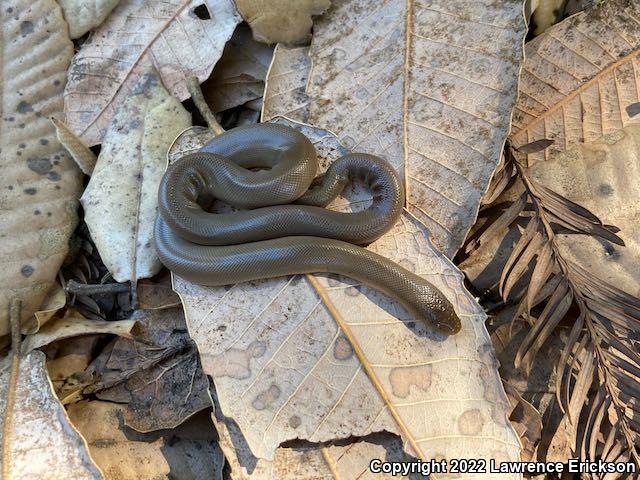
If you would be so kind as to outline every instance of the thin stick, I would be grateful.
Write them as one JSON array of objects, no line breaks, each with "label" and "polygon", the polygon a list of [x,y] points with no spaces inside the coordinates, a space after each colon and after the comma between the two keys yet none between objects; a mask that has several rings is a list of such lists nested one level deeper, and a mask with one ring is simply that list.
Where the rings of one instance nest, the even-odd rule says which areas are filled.
[{"label": "thin stick", "polygon": [[224,133],[224,130],[218,121],[206,102],[200,86],[197,76],[193,76],[188,78],[188,90],[191,95],[195,105],[207,123],[210,129],[214,132],[216,136]]},{"label": "thin stick", "polygon": [[131,288],[130,284],[124,283],[91,284],[83,284],[73,280],[69,280],[65,289],[66,292],[79,295],[89,295],[113,293],[120,293],[129,292]]},{"label": "thin stick", "polygon": [[21,336],[20,331],[21,299],[13,299],[10,308],[10,321],[12,341],[12,361],[10,377],[7,392],[6,408],[4,413],[3,426],[2,459],[2,478],[5,480],[10,480],[10,451],[12,427],[12,418],[15,405],[15,392],[17,385],[20,363],[20,358]]}]

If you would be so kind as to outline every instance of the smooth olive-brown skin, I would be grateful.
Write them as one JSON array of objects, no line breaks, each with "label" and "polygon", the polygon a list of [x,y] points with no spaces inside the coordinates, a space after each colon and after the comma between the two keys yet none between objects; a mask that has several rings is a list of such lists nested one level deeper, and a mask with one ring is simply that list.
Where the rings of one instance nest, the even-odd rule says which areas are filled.
[{"label": "smooth olive-brown skin", "polygon": [[[155,225],[155,243],[160,260],[173,272],[193,282],[213,286],[295,274],[329,272],[345,275],[372,287],[398,301],[412,313],[442,333],[453,334],[460,330],[460,321],[449,301],[429,281],[360,246],[370,243],[391,229],[401,215],[404,202],[404,191],[399,177],[390,165],[374,155],[355,153],[337,159],[321,177],[316,178],[318,166],[315,149],[304,135],[286,126],[268,123],[233,129],[215,138],[197,153],[187,155],[168,167],[159,189],[159,212]],[[371,190],[373,199],[369,208],[355,213],[343,213],[323,208],[352,181],[361,181]],[[215,199],[245,210],[228,213],[209,213],[203,207],[211,204]]]}]

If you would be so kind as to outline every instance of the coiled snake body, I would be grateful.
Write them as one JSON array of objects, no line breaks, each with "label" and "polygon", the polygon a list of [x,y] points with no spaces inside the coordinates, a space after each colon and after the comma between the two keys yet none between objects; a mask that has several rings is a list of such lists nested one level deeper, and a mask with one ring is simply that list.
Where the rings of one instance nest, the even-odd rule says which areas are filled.
[{"label": "coiled snake body", "polygon": [[[306,137],[292,128],[269,123],[233,129],[215,138],[197,153],[187,155],[167,168],[159,189],[159,212],[155,225],[155,243],[160,260],[173,272],[196,283],[213,286],[295,274],[329,272],[345,275],[362,282],[397,300],[415,315],[443,333],[456,333],[460,328],[460,321],[449,301],[425,279],[360,246],[370,243],[392,228],[402,213],[404,193],[400,178],[387,163],[375,156],[356,153],[341,157],[331,165],[324,175],[315,178],[318,166],[314,147]],[[354,213],[343,213],[322,208],[337,196],[353,180],[363,181],[372,193],[373,199],[368,209]],[[215,198],[245,210],[229,213],[209,213],[205,209]]]}]

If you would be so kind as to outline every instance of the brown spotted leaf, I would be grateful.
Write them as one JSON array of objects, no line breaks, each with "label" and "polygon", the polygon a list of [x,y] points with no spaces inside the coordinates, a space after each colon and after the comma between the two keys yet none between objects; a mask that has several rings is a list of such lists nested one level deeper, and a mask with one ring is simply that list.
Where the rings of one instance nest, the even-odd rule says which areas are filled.
[{"label": "brown spotted leaf", "polygon": [[[65,110],[69,127],[89,146],[100,143],[119,104],[131,93],[141,76],[147,74],[152,67],[158,71],[163,83],[170,93],[182,100],[188,97],[187,78],[196,75],[201,81],[207,78],[220,57],[225,43],[231,36],[235,27],[241,20],[230,0],[174,0],[159,2],[148,0],[122,0],[102,25],[98,28],[75,56],[69,72],[70,79],[65,91]],[[197,14],[203,9],[195,10],[203,4],[208,14],[202,20]]]},{"label": "brown spotted leaf", "polygon": [[234,0],[239,12],[251,27],[256,40],[266,43],[300,43],[309,39],[312,25],[312,15],[321,15],[329,6],[332,0]]},{"label": "brown spotted leaf", "polygon": [[[374,251],[427,278],[452,302],[462,320],[462,332],[447,339],[437,334],[384,295],[349,279],[330,275],[307,275],[244,283],[220,288],[202,287],[174,276],[174,287],[182,299],[191,336],[198,345],[204,371],[213,378],[222,414],[237,423],[254,457],[273,460],[280,443],[296,438],[317,442],[364,435],[384,430],[400,434],[407,452],[423,459],[477,456],[502,460],[519,458],[519,442],[507,419],[509,406],[496,369],[496,363],[484,322],[486,315],[462,285],[462,274],[429,243],[427,230],[416,218],[406,213],[392,231],[369,247]],[[280,119],[281,123],[297,128],[314,142],[323,168],[348,151],[329,132]],[[335,201],[333,208],[356,209],[366,206],[366,199],[349,190],[345,197]]]},{"label": "brown spotted leaf", "polygon": [[39,307],[53,285],[58,270],[67,253],[69,237],[76,224],[77,199],[81,186],[81,173],[56,139],[54,127],[49,120],[50,116],[61,111],[63,107],[63,92],[67,70],[73,54],[73,47],[59,7],[54,0],[39,0],[35,2],[19,0],[3,1],[0,11],[0,83],[2,102],[0,121],[0,260],[2,266],[0,277],[0,337],[8,333],[8,305],[12,298],[22,298],[22,321],[27,321]]},{"label": "brown spotted leaf", "polygon": [[71,423],[63,407],[54,394],[45,366],[45,355],[39,351],[33,351],[20,359],[15,375],[12,375],[12,356],[5,357],[0,363],[0,442],[2,453],[0,460],[0,468],[4,475],[10,473],[11,480],[101,480],[103,476],[90,457],[85,441]]},{"label": "brown spotted leaf", "polygon": [[554,144],[544,151],[528,155],[530,162],[550,158],[576,144],[591,142],[606,134],[616,132],[632,121],[633,109],[626,108],[640,101],[640,4],[634,1],[609,0],[592,9],[577,14],[550,28],[526,46],[526,58],[520,79],[518,101],[513,115],[511,141],[517,146],[545,138],[554,140]]},{"label": "brown spotted leaf", "polygon": [[[349,149],[380,155],[391,162],[404,178],[407,192],[407,207],[430,231],[435,245],[450,258],[457,251],[476,218],[481,198],[498,163],[509,128],[512,107],[516,100],[518,74],[522,55],[522,40],[526,30],[520,0],[471,2],[467,0],[410,1],[388,0],[377,2],[349,0],[335,3],[316,23],[310,50],[311,67],[306,92],[310,99],[307,123],[333,131]],[[281,85],[268,78],[268,85]],[[267,89],[265,100],[274,95]]]}]

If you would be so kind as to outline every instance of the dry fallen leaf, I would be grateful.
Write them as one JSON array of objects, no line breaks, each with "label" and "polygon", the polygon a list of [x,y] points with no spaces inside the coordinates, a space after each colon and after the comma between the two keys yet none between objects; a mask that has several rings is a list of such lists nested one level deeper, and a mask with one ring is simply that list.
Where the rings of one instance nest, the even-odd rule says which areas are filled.
[{"label": "dry fallen leaf", "polygon": [[56,129],[56,136],[59,141],[69,153],[75,162],[85,175],[91,176],[97,160],[96,155],[85,145],[77,137],[64,123],[55,117],[51,117],[51,120]]},{"label": "dry fallen leaf", "polygon": [[322,446],[306,445],[297,447],[277,448],[273,461],[255,458],[242,438],[242,434],[233,422],[225,422],[212,414],[212,419],[220,438],[219,444],[231,469],[231,480],[297,480],[302,479],[325,480],[364,480],[384,478],[408,479],[420,477],[414,476],[374,474],[368,469],[372,459],[383,459],[387,461],[411,461],[414,460],[402,451],[402,443],[396,436],[386,433],[371,435],[361,440],[345,444],[331,444]]},{"label": "dry fallen leaf", "polygon": [[273,55],[273,47],[254,41],[249,28],[244,24],[240,24],[236,29],[232,38],[225,46],[224,52],[220,60],[216,65],[210,78],[201,85],[206,101],[214,112],[220,112],[262,97],[264,89],[264,80]]},{"label": "dry fallen leaf", "polygon": [[[174,286],[184,304],[189,332],[198,345],[204,370],[213,377],[223,415],[237,422],[254,456],[272,460],[279,444],[293,438],[319,442],[385,430],[403,435],[406,451],[422,458],[479,457],[516,460],[519,456],[519,442],[507,419],[509,407],[496,370],[497,365],[484,324],[485,315],[462,285],[462,274],[429,244],[427,230],[414,218],[406,214],[394,230],[371,246],[373,250],[426,277],[447,296],[464,322],[461,333],[445,340],[414,319],[390,299],[353,281],[332,276],[299,276],[239,284],[220,288],[202,287],[174,277]],[[315,143],[323,167],[347,151],[328,131],[280,120],[298,129]],[[363,198],[339,199],[333,206],[362,206]]]},{"label": "dry fallen leaf", "polygon": [[45,355],[39,351],[33,351],[20,359],[19,366],[13,378],[11,355],[0,361],[0,419],[3,428],[0,429],[1,458],[3,478],[8,478],[9,474],[12,480],[102,480],[102,475],[90,457],[84,440],[69,421],[64,409],[55,396],[44,365]]},{"label": "dry fallen leaf", "polygon": [[[526,31],[521,0],[491,3],[443,0],[428,3],[409,2],[409,8],[400,0],[377,2],[350,0],[337,3],[316,22],[310,53],[312,65],[306,90],[310,98],[308,123],[331,130],[349,149],[380,155],[390,161],[405,178],[408,209],[430,230],[434,244],[449,257],[456,252],[476,218],[480,200],[498,163],[508,130],[522,54],[521,44]],[[265,95],[265,105],[274,94],[268,89]],[[270,74],[267,85],[275,85]]]},{"label": "dry fallen leaf", "polygon": [[55,282],[45,298],[42,302],[40,307],[28,321],[22,325],[23,333],[35,333],[60,310],[66,306],[66,293],[63,288],[59,283]]},{"label": "dry fallen leaf", "polygon": [[203,80],[207,78],[221,55],[225,43],[231,36],[240,19],[231,0],[204,0],[209,18],[200,19],[195,9],[203,4],[203,0],[173,0],[159,3],[151,0],[122,0],[119,4],[76,55],[69,71],[69,82],[65,90],[65,110],[69,127],[89,146],[100,143],[119,104],[128,97],[142,76],[148,74],[152,66],[158,71],[163,83],[171,94],[182,100],[189,96],[186,85],[187,77],[194,75]]},{"label": "dry fallen leaf", "polygon": [[39,0],[35,3],[24,0],[6,0],[0,9],[0,79],[2,102],[0,124],[0,239],[0,261],[3,266],[0,276],[0,337],[9,333],[8,306],[12,298],[22,298],[22,321],[26,322],[40,306],[53,284],[60,266],[67,253],[69,238],[76,224],[77,197],[81,187],[81,174],[55,137],[55,130],[48,117],[62,110],[62,94],[73,49],[60,9],[53,0]]},{"label": "dry fallen leaf", "polygon": [[239,12],[251,27],[256,40],[266,43],[301,43],[308,40],[313,22],[312,15],[320,15],[331,5],[331,0],[234,0]]},{"label": "dry fallen leaf", "polygon": [[267,121],[280,115],[302,123],[309,118],[309,99],[306,93],[306,89],[311,63],[309,55],[309,47],[289,47],[279,44],[274,50],[273,58],[267,74],[264,96],[261,121]]},{"label": "dry fallen leaf", "polygon": [[73,39],[79,38],[90,30],[101,24],[118,3],[121,0],[93,0],[89,1],[83,0],[59,0],[60,5],[64,13],[65,20],[69,26],[70,37]]},{"label": "dry fallen leaf", "polygon": [[83,401],[69,406],[68,413],[71,420],[87,440],[91,455],[109,480],[157,480],[161,479],[184,480],[221,480],[224,458],[215,440],[215,433],[210,421],[206,423],[199,418],[173,430],[151,434],[141,434],[129,429],[123,425],[123,406],[115,403],[96,401]]},{"label": "dry fallen leaf", "polygon": [[127,338],[131,338],[131,333],[136,323],[136,319],[115,321],[107,321],[91,320],[84,318],[81,314],[69,308],[64,316],[50,321],[41,328],[37,333],[27,336],[23,343],[23,352],[26,353],[34,349],[39,348],[59,340],[84,335],[105,333],[118,335]]},{"label": "dry fallen leaf", "polygon": [[625,246],[621,247],[604,240],[582,235],[557,234],[556,240],[565,255],[602,280],[633,295],[640,296],[640,221],[640,183],[640,124],[630,124],[626,128],[606,135],[601,139],[590,143],[578,145],[571,149],[554,156],[553,161],[537,162],[531,169],[532,177],[547,187],[586,208],[607,222],[621,229],[619,236],[625,241]]},{"label": "dry fallen leaf", "polygon": [[593,141],[608,133],[616,132],[631,121],[626,108],[640,100],[640,92],[637,87],[640,82],[640,21],[640,5],[636,2],[624,0],[609,0],[592,9],[580,13],[552,27],[526,46],[526,58],[520,78],[518,101],[513,116],[511,140],[517,146],[545,138],[554,139],[555,143],[548,149],[528,156],[530,162],[549,158],[575,144]]},{"label": "dry fallen leaf", "polygon": [[138,321],[136,336],[132,340],[120,336],[96,358],[88,370],[95,375],[96,383],[84,389],[84,393],[93,393],[100,399],[125,404],[124,419],[126,425],[140,432],[146,432],[175,427],[200,410],[211,406],[208,390],[208,381],[198,361],[198,353],[186,330],[183,313],[181,308],[148,311],[136,310],[129,321]]},{"label": "dry fallen leaf", "polygon": [[191,123],[190,116],[177,99],[168,93],[154,74],[144,74],[127,99],[120,106],[106,134],[100,155],[89,183],[81,199],[85,212],[85,219],[104,264],[118,282],[133,281],[154,275],[160,270],[161,265],[156,255],[152,234],[156,214],[158,186],[166,167],[166,153],[174,138]]}]

